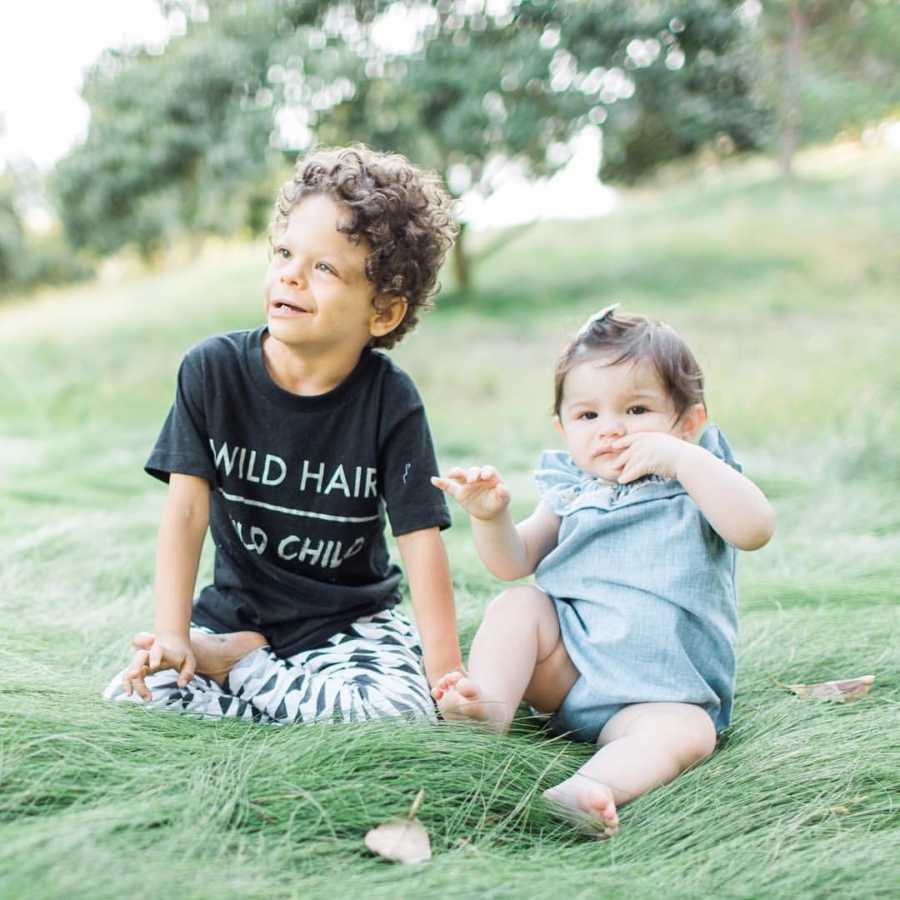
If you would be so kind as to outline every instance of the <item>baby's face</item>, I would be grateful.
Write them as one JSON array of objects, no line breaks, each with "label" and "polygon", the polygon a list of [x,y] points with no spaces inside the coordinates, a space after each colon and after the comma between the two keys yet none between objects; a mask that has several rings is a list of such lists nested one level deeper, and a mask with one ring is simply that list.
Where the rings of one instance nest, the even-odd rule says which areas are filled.
[{"label": "baby's face", "polygon": [[651,363],[641,360],[609,365],[605,359],[590,359],[574,367],[565,378],[558,425],[574,461],[584,471],[607,481],[615,482],[622,471],[620,452],[611,449],[612,442],[627,434],[639,432],[662,432],[687,439],[685,424],[676,420],[675,408]]}]

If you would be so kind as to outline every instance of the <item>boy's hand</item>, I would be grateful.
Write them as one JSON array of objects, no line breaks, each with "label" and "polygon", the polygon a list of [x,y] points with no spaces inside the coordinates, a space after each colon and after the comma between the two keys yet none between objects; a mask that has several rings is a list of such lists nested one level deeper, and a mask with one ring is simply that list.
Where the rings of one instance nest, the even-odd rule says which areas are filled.
[{"label": "boy's hand", "polygon": [[[195,675],[196,662],[188,636],[170,632],[163,632],[155,636],[142,634],[136,635],[132,642],[133,646],[139,647],[123,677],[123,689],[129,697],[135,690],[141,698],[148,701],[153,698],[144,680],[148,674],[165,669],[176,669],[179,673],[177,680],[178,687],[185,687]],[[147,637],[152,638],[152,642],[148,642]]]},{"label": "boy's hand", "polygon": [[619,462],[623,468],[617,480],[621,484],[628,483],[646,475],[658,475],[665,478],[677,479],[680,462],[687,454],[700,449],[687,441],[663,432],[639,432],[626,435],[611,443],[612,450],[620,451]]},{"label": "boy's hand", "polygon": [[510,495],[499,474],[492,466],[474,466],[467,469],[457,467],[451,468],[445,477],[433,477],[430,483],[452,496],[473,518],[485,520],[493,519],[508,507],[510,500]]}]

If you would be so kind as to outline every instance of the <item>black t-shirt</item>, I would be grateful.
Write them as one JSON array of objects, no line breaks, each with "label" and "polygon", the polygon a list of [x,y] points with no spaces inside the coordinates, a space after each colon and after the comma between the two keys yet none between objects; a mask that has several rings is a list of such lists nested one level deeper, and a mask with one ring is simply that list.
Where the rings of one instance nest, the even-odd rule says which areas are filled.
[{"label": "black t-shirt", "polygon": [[281,389],[270,377],[262,357],[263,328],[211,337],[189,350],[179,369],[176,398],[145,468],[148,473],[167,482],[170,472],[198,476],[210,482],[210,529],[216,548],[213,584],[205,587],[194,603],[192,621],[220,632],[247,630],[262,632],[279,655],[287,656],[318,645],[356,619],[392,606],[399,601],[400,569],[390,561],[384,534],[386,510],[394,536],[432,527],[447,528],[451,520],[442,494],[429,483],[437,468],[423,404],[411,379],[381,352],[365,349],[352,373],[332,391],[318,396],[297,396]]}]

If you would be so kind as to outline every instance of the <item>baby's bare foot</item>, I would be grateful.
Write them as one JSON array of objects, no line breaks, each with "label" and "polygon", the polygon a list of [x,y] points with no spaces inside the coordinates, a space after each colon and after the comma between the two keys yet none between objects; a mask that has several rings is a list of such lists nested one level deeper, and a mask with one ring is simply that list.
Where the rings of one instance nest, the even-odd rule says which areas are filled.
[{"label": "baby's bare foot", "polygon": [[602,838],[610,837],[618,831],[619,821],[613,794],[608,786],[576,774],[574,777],[543,792],[543,796],[556,812],[580,827],[586,827],[593,833]]},{"label": "baby's bare foot", "polygon": [[[190,629],[190,639],[196,662],[196,672],[205,675],[223,686],[230,671],[239,660],[254,650],[268,643],[262,634],[246,631],[221,634],[211,634],[195,629]],[[139,649],[149,649],[155,639],[152,633],[143,632],[135,635],[132,640],[132,645]]]},{"label": "baby's bare foot", "polygon": [[443,676],[434,687],[432,694],[439,703],[439,707],[443,718],[453,720],[472,719],[482,721],[490,721],[490,716],[485,707],[485,701],[477,684],[461,672],[455,671]]}]

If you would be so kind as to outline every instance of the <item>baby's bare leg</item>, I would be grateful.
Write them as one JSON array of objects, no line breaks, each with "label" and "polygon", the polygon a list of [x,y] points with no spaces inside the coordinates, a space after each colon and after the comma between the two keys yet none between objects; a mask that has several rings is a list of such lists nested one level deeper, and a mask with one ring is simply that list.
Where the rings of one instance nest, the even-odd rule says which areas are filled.
[{"label": "baby's bare leg", "polygon": [[561,639],[558,620],[552,600],[543,592],[531,586],[518,586],[505,591],[490,603],[474,639],[469,659],[468,674],[442,679],[435,694],[442,702],[442,712],[450,718],[463,717],[484,720],[499,732],[506,732],[523,697],[543,711],[551,712],[557,709],[578,677],[578,673],[568,656]]},{"label": "baby's bare leg", "polygon": [[545,792],[546,799],[595,821],[607,833],[615,832],[618,824],[617,807],[656,787],[672,780],[686,769],[708,757],[715,749],[716,735],[711,718],[702,708],[692,704],[670,703],[645,703],[628,706],[612,717],[600,733],[598,744],[601,749],[572,777]]}]

